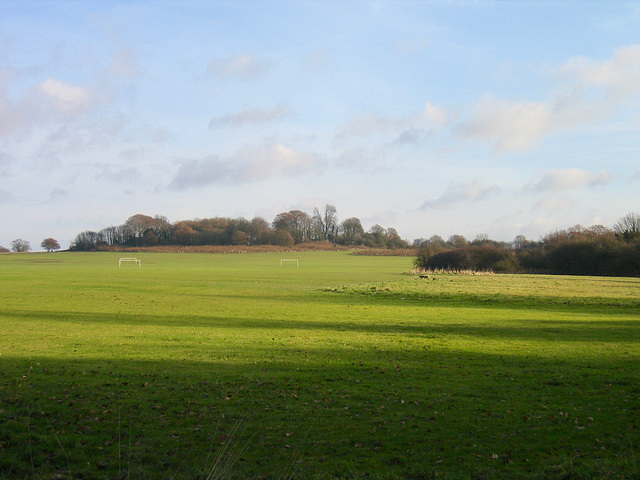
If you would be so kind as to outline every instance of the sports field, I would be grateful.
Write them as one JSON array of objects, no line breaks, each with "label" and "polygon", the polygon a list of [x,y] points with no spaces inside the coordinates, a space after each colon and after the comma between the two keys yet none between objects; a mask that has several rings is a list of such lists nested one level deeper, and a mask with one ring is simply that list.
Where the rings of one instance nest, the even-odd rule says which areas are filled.
[{"label": "sports field", "polygon": [[[120,479],[471,479],[623,479],[640,478],[640,279],[506,275],[433,275],[423,279],[409,274],[413,258],[353,256],[346,252],[317,252],[286,254],[120,254],[115,253],[0,254],[0,479]],[[142,266],[117,262],[122,256],[140,258]],[[281,258],[298,259],[298,265],[280,262]]]}]

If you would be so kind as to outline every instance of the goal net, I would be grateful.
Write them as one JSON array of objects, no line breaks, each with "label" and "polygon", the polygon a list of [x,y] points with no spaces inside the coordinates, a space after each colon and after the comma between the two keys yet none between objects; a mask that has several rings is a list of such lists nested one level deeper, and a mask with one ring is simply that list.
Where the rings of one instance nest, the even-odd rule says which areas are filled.
[{"label": "goal net", "polygon": [[296,267],[299,267],[299,263],[298,259],[281,259],[280,262],[280,266],[291,265],[292,267],[294,263]]},{"label": "goal net", "polygon": [[131,262],[136,263],[138,267],[141,267],[141,262],[139,259],[135,258],[120,258],[119,261],[119,268],[121,267],[123,262]]}]

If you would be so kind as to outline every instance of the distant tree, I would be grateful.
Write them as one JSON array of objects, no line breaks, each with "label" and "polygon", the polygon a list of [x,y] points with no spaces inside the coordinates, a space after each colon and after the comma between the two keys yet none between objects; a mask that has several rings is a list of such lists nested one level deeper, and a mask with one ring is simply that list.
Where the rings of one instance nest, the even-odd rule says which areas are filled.
[{"label": "distant tree", "polygon": [[92,231],[86,231],[79,233],[71,244],[71,250],[87,251],[95,249],[99,240],[99,236],[96,232]]},{"label": "distant tree", "polygon": [[249,245],[250,243],[250,239],[249,235],[245,232],[240,230],[235,230],[232,234],[231,240],[231,244],[234,245]]},{"label": "distant tree", "polygon": [[314,208],[313,223],[315,234],[317,240],[323,240],[334,241],[335,237],[337,233],[338,225],[337,211],[335,206],[326,203],[324,213],[322,213],[316,208]]},{"label": "distant tree", "polygon": [[11,251],[5,247],[0,246],[0,253],[7,253]]},{"label": "distant tree", "polygon": [[387,239],[386,244],[387,248],[406,248],[409,246],[407,242],[402,239],[395,228],[390,227],[386,229]]},{"label": "distant tree", "polygon": [[440,248],[440,249],[445,247],[446,243],[442,237],[438,235],[433,235],[427,240],[428,244],[434,247]]},{"label": "distant tree", "polygon": [[370,246],[382,247],[386,246],[387,240],[387,230],[379,224],[375,224],[370,228],[368,232],[372,237],[373,241],[371,245],[367,245]]},{"label": "distant tree", "polygon": [[451,235],[449,238],[447,243],[452,247],[455,248],[459,248],[467,245],[468,243],[467,239],[462,235],[457,234],[455,235]]},{"label": "distant tree", "polygon": [[299,210],[291,210],[291,211],[278,214],[272,223],[274,229],[279,230],[285,230],[290,233],[296,244],[308,241],[310,239],[313,221],[306,213]]},{"label": "distant tree", "polygon": [[630,241],[640,237],[640,213],[630,212],[616,222],[613,226],[613,230],[616,235],[627,241]]},{"label": "distant tree", "polygon": [[152,229],[157,238],[159,243],[165,244],[169,242],[172,232],[172,225],[165,216],[156,215],[153,219]]},{"label": "distant tree", "polygon": [[113,245],[120,244],[124,242],[124,226],[111,226],[102,229],[98,233],[99,241],[107,245]]},{"label": "distant tree", "polygon": [[192,222],[188,221],[181,221],[175,224],[175,229],[173,235],[174,240],[176,244],[181,245],[193,245],[195,241],[196,236],[196,232],[192,226]]},{"label": "distant tree", "polygon": [[152,229],[148,229],[150,230],[145,231],[143,235],[142,241],[142,245],[147,246],[153,246],[158,245],[159,241],[157,236]]},{"label": "distant tree", "polygon": [[480,245],[490,242],[488,234],[484,233],[479,233],[481,234],[477,234],[473,242],[472,243],[476,245]]},{"label": "distant tree", "polygon": [[362,237],[364,230],[359,219],[355,217],[351,217],[343,221],[340,225],[339,231],[341,240],[343,244],[351,245],[355,244],[357,239]]},{"label": "distant tree", "polygon": [[123,226],[125,238],[125,242],[135,245],[140,245],[146,231],[153,228],[156,224],[156,221],[150,216],[140,214],[136,214],[128,218]]},{"label": "distant tree", "polygon": [[285,230],[277,230],[275,236],[275,244],[282,246],[292,246],[296,243],[293,238],[289,232]]},{"label": "distant tree", "polygon": [[30,242],[27,241],[22,239],[16,239],[11,242],[11,250],[14,252],[20,253],[29,252],[31,249]]},{"label": "distant tree", "polygon": [[512,243],[513,247],[515,250],[519,250],[527,246],[530,242],[528,241],[524,235],[517,235],[514,239]]},{"label": "distant tree", "polygon": [[426,270],[446,270],[457,271],[462,270],[485,271],[504,272],[513,273],[518,272],[521,268],[514,252],[492,244],[487,244],[483,245],[467,245],[454,249],[442,250],[438,253],[432,254],[428,251],[428,246],[420,249],[415,265],[419,268]]},{"label": "distant tree", "polygon": [[41,248],[47,251],[48,252],[50,252],[61,249],[60,245],[57,240],[56,240],[52,238],[46,238],[48,239],[44,239],[41,243]]},{"label": "distant tree", "polygon": [[585,233],[590,236],[592,236],[609,235],[613,233],[612,230],[602,225],[593,225],[585,230]]},{"label": "distant tree", "polygon": [[264,243],[267,238],[267,236],[271,229],[268,223],[264,218],[260,217],[256,217],[252,219],[248,228],[248,232],[250,239],[250,243],[253,245],[260,245]]}]

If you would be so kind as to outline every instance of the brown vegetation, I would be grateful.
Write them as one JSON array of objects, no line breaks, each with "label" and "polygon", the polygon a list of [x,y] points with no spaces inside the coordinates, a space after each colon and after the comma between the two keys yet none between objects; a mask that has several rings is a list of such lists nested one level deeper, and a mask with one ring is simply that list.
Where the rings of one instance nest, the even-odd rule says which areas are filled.
[{"label": "brown vegetation", "polygon": [[344,251],[348,249],[347,247],[334,244],[327,242],[316,242],[314,243],[307,243],[290,246],[270,245],[211,245],[193,246],[169,245],[145,247],[146,246],[137,247],[117,245],[104,245],[97,247],[97,251],[122,252],[144,252],[167,253],[230,253],[235,254],[250,253],[291,252],[314,251]]}]

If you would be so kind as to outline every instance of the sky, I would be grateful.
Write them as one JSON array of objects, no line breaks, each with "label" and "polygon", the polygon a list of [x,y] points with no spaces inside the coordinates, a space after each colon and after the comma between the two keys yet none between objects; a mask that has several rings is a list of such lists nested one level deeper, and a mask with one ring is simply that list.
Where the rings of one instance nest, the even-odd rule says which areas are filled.
[{"label": "sky", "polygon": [[0,4],[0,245],[9,248],[13,239],[26,239],[37,252],[43,239],[53,237],[66,249],[78,233],[123,224],[132,214],[161,215],[172,221],[214,217],[273,219],[279,213],[296,209],[311,212],[335,204],[339,221],[357,216],[367,231],[374,224],[395,228],[404,240],[459,234],[471,240],[480,235],[507,242],[522,234],[531,240],[578,224],[611,226],[627,213],[640,210],[640,1],[529,0],[464,0],[382,1],[320,0],[44,1],[4,0]]}]

